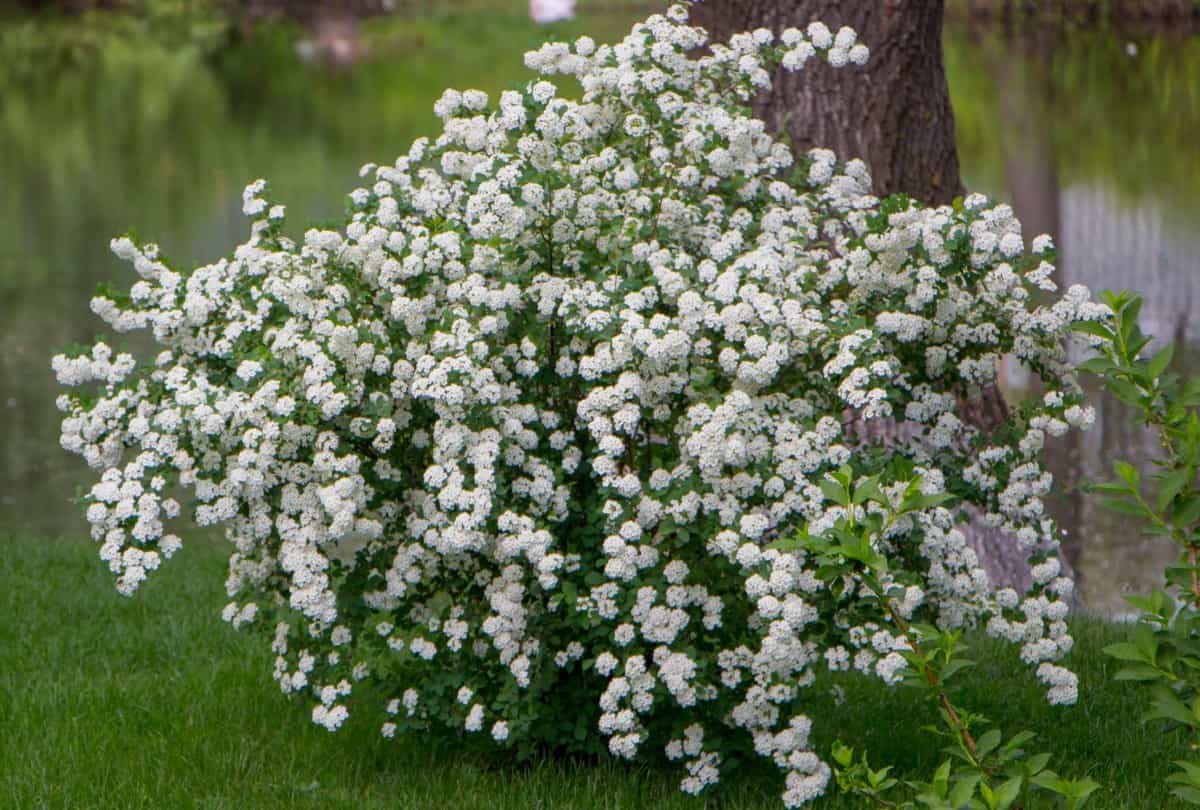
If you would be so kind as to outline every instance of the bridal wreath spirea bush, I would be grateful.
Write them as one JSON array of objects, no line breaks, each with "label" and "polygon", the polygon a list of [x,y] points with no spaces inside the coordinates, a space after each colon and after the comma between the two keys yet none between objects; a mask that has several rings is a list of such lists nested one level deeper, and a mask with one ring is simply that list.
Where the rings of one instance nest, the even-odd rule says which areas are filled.
[{"label": "bridal wreath spirea bush", "polygon": [[[1044,237],[1030,260],[1011,210],[974,195],[957,207],[928,208],[903,199],[876,200],[864,165],[819,150],[797,157],[750,116],[748,103],[777,65],[796,70],[817,56],[838,67],[868,58],[851,30],[755,31],[699,54],[706,37],[680,6],[642,22],[617,46],[549,44],[526,59],[541,76],[565,74],[582,84],[581,100],[566,100],[547,79],[501,95],[496,108],[481,91],[447,91],[435,107],[445,129],[387,167],[366,166],[345,230],[309,230],[299,244],[283,235],[284,208],[269,202],[261,180],[245,192],[252,237],[228,259],[191,270],[172,269],[153,246],[117,238],[112,246],[141,276],[127,295],[101,294],[91,306],[119,332],[147,328],[163,350],[148,366],[99,342],[87,353],[53,359],[60,381],[99,393],[64,396],[62,444],[100,472],[86,514],[121,593],[128,594],[182,544],[165,526],[181,512],[174,485],[192,489],[198,524],[224,523],[231,542],[226,619],[274,624],[275,678],[285,692],[307,695],[315,722],[336,730],[352,712],[378,712],[384,736],[437,728],[519,753],[568,748],[681,760],[688,793],[713,784],[730,752],[755,751],[784,771],[788,807],[822,794],[831,772],[810,746],[805,691],[821,669],[850,669],[898,682],[907,640],[854,576],[824,577],[813,558],[771,546],[805,526],[816,535],[847,515],[821,489],[825,474],[848,464],[856,477],[878,476],[894,501],[911,482],[956,500],[905,514],[876,543],[890,563],[885,583],[905,618],[950,627],[979,623],[1017,643],[1059,703],[1074,700],[1075,676],[1050,663],[1071,647],[1063,619],[1071,586],[1047,552],[1055,536],[1041,500],[1051,483],[1039,460],[1044,438],[1092,420],[1067,365],[1064,339],[1074,322],[1107,315],[1080,287],[1054,297]],[[1033,554],[1035,587],[1029,595],[991,588],[955,521],[969,503]],[[1002,355],[1019,357],[1045,391],[988,435],[959,421],[959,402],[993,381]],[[904,421],[912,428],[888,445],[842,426],[874,419]]]}]

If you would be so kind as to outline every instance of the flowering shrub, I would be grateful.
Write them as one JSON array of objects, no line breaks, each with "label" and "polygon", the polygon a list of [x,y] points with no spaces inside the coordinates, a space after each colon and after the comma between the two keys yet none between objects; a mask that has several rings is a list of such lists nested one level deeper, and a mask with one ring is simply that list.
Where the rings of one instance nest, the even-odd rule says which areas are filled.
[{"label": "flowering shrub", "polygon": [[[445,129],[387,167],[367,166],[345,230],[309,230],[299,244],[283,236],[284,211],[258,181],[244,193],[252,237],[228,259],[189,271],[172,268],[153,247],[118,238],[112,248],[141,275],[127,295],[101,294],[92,308],[118,331],[148,328],[164,349],[147,367],[103,344],[53,363],[63,384],[100,384],[100,394],[63,396],[63,445],[101,472],[86,511],[103,557],[126,595],[181,546],[164,524],[181,513],[170,486],[191,487],[198,524],[224,523],[232,544],[225,617],[234,624],[274,623],[275,678],[284,692],[308,695],[316,722],[336,730],[351,711],[379,711],[384,736],[442,726],[521,753],[545,746],[607,750],[627,759],[655,750],[683,763],[686,792],[713,784],[728,753],[751,749],[784,771],[788,807],[822,794],[831,771],[811,748],[803,692],[821,669],[856,669],[894,684],[903,679],[910,640],[892,616],[952,630],[984,620],[989,631],[1016,641],[1058,703],[1075,699],[1075,676],[1051,663],[1071,647],[1064,618],[1071,585],[1049,553],[1056,539],[1041,500],[1051,483],[1039,460],[1044,438],[1091,422],[1063,350],[1072,324],[1108,315],[1080,286],[1055,299],[1049,261],[1030,260],[1011,209],[972,195],[959,207],[926,208],[902,198],[875,199],[864,164],[817,150],[797,158],[748,114],[748,99],[769,82],[770,68],[798,69],[810,58],[860,65],[868,54],[850,29],[744,33],[696,58],[705,36],[678,6],[641,24],[618,46],[549,44],[526,57],[533,70],[577,78],[583,98],[569,101],[545,78],[500,96],[498,109],[479,91],[447,91],[435,107]],[[993,589],[955,524],[957,504],[972,504],[1034,556],[1032,593]],[[990,433],[962,423],[957,403],[995,380],[997,360],[1008,352],[1025,362],[1046,390]],[[814,549],[782,542],[793,535],[835,536],[848,519],[878,527],[838,552],[865,565],[825,566]],[[845,416],[906,423],[888,442],[842,426]],[[854,502],[838,501],[826,474],[843,468]]]}]

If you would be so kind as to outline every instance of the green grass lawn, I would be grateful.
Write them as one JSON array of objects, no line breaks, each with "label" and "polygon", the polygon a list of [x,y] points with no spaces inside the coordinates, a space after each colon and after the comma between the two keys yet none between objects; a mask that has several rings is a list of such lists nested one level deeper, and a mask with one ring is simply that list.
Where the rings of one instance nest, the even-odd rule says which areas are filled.
[{"label": "green grass lawn", "polygon": [[[223,548],[197,541],[187,546],[131,600],[118,596],[89,542],[8,537],[0,543],[0,707],[0,808],[479,808],[731,808],[780,808],[771,778],[744,777],[718,798],[690,799],[677,792],[675,774],[608,764],[549,761],[522,768],[498,766],[476,756],[380,739],[376,725],[350,723],[334,735],[310,723],[306,706],[286,700],[270,678],[271,656],[259,638],[235,633],[218,619],[223,600]],[[1142,700],[1135,687],[1109,681],[1114,667],[1098,649],[1124,635],[1122,628],[1094,619],[1076,619],[1077,646],[1067,663],[1080,675],[1082,697],[1077,707],[1049,707],[1032,675],[1009,650],[981,639],[980,665],[961,699],[1014,731],[1024,727],[1039,733],[1040,749],[1055,753],[1051,766],[1065,775],[1089,775],[1105,784],[1095,808],[1175,808],[1163,785],[1178,744],[1139,722]],[[873,764],[895,762],[902,773],[925,773],[939,762],[938,742],[918,733],[935,715],[915,694],[883,690],[875,681],[845,679],[845,702],[837,706],[827,689],[813,688],[814,734],[823,749],[836,737],[871,751]],[[859,804],[832,798],[815,807],[850,808]]]}]

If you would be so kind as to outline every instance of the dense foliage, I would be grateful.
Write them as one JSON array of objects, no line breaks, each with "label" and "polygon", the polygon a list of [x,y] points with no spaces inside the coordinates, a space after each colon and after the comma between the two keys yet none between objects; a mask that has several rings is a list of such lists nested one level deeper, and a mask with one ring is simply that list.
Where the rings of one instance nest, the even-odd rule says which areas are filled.
[{"label": "dense foliage", "polygon": [[[747,102],[778,65],[793,71],[818,56],[839,68],[868,57],[850,29],[745,33],[697,58],[704,36],[677,6],[640,24],[617,46],[549,44],[526,58],[535,71],[576,77],[584,96],[569,101],[545,77],[501,96],[495,109],[482,91],[446,91],[436,108],[445,130],[388,166],[366,166],[344,230],[310,229],[299,244],[282,235],[285,211],[255,182],[243,197],[252,237],[228,259],[190,270],[171,267],[154,246],[118,238],[112,246],[141,276],[128,293],[102,292],[92,309],[119,331],[148,329],[163,351],[147,366],[103,344],[53,361],[61,383],[100,389],[62,397],[64,445],[101,473],[86,510],[102,554],[126,594],[181,546],[165,524],[181,513],[172,485],[192,488],[199,524],[224,523],[232,543],[226,616],[234,625],[272,621],[279,686],[312,699],[314,721],[336,730],[353,710],[380,712],[384,736],[441,726],[526,753],[548,745],[639,757],[651,745],[685,766],[682,789],[694,793],[717,781],[723,760],[753,751],[785,772],[784,803],[794,807],[824,792],[831,771],[810,746],[804,692],[819,668],[859,670],[894,685],[905,678],[918,624],[948,632],[977,622],[1019,645],[1056,704],[1075,701],[1075,675],[1053,663],[1072,647],[1064,618],[1071,587],[1054,558],[1055,528],[1041,504],[1052,480],[1039,461],[1045,438],[1091,422],[1064,350],[1072,326],[1110,316],[1081,286],[1055,297],[1048,238],[1034,239],[1032,260],[1010,209],[974,194],[955,207],[926,208],[904,198],[875,199],[865,167],[818,150],[797,158],[750,116]],[[957,505],[971,505],[1032,556],[1034,585],[1029,595],[992,587],[958,527]],[[1018,357],[1045,387],[992,431],[963,423],[958,405],[993,383],[1001,355]],[[862,427],[877,420],[903,423],[884,440]],[[362,705],[362,684],[387,693],[378,706]]]}]

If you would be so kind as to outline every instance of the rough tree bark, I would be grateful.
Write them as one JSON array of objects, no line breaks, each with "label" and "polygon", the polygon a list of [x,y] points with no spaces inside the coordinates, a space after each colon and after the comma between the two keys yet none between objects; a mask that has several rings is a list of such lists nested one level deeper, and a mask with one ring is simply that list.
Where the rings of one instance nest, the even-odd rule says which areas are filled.
[{"label": "rough tree bark", "polygon": [[703,0],[692,7],[692,22],[707,29],[715,41],[728,39],[731,34],[762,27],[778,32],[789,26],[803,28],[816,19],[825,22],[834,31],[847,24],[872,51],[866,67],[834,69],[819,60],[811,60],[800,73],[778,75],[772,89],[755,101],[755,112],[777,132],[786,130],[797,150],[826,146],[843,158],[861,157],[871,168],[876,193],[883,196],[900,191],[929,204],[947,203],[963,192],[956,149],[954,121],[943,63],[941,39],[943,0]]},{"label": "rough tree bark", "polygon": [[[799,74],[777,73],[772,88],[754,101],[754,112],[775,131],[786,135],[798,151],[818,146],[832,149],[841,159],[862,158],[870,168],[877,196],[902,193],[928,204],[946,204],[963,193],[957,153],[953,115],[943,61],[942,40],[943,0],[699,0],[690,11],[693,23],[707,29],[713,42],[739,32],[765,27],[778,33],[786,27],[804,28],[818,19],[835,31],[844,24],[856,30],[859,40],[872,50],[866,67],[834,69],[819,60],[811,60]],[[1026,590],[1031,580],[1028,563],[1013,539],[983,525],[979,511],[968,510],[973,519],[963,530],[992,581]],[[960,416],[968,423],[988,431],[1008,419],[1008,408],[998,388],[990,386],[975,396],[960,398]],[[849,417],[846,428],[861,439],[902,441],[913,433],[913,426],[902,423],[864,423]]]}]

